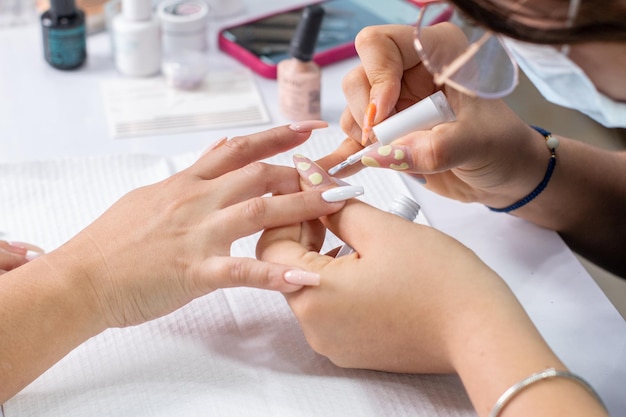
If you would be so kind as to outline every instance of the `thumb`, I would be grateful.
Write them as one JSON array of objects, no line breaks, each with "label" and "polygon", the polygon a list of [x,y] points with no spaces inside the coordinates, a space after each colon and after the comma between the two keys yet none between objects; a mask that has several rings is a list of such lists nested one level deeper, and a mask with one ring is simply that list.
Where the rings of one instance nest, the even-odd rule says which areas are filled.
[{"label": "thumb", "polygon": [[319,285],[321,275],[290,266],[256,260],[251,258],[225,257],[212,257],[203,262],[196,286],[203,295],[219,288],[246,287],[265,289],[288,293],[297,291],[306,285]]}]

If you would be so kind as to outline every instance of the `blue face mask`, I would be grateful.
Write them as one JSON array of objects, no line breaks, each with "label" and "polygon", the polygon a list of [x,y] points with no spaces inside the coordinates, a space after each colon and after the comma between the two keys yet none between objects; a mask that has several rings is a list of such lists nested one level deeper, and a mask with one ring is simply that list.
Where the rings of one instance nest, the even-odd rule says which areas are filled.
[{"label": "blue face mask", "polygon": [[544,97],[549,101],[558,105],[580,111],[606,127],[617,127],[626,128],[626,103],[616,101],[597,91],[594,85],[582,70],[571,60],[552,46],[539,45],[526,43],[510,39],[505,39],[506,46],[513,55],[519,66]]}]

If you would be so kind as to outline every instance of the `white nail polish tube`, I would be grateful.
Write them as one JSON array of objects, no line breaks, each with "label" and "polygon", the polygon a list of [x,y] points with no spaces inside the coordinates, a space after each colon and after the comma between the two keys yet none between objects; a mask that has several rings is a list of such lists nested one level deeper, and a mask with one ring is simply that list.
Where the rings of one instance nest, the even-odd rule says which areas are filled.
[{"label": "white nail polish tube", "polygon": [[416,130],[425,130],[430,129],[439,124],[455,120],[455,115],[442,91],[437,92],[402,111],[375,125],[372,129],[376,137],[381,144],[386,145],[397,139],[410,133]]},{"label": "white nail polish tube", "polygon": [[437,92],[416,103],[404,110],[392,116],[373,127],[372,130],[378,141],[375,143],[348,157],[345,161],[333,167],[328,172],[332,176],[342,169],[359,161],[363,155],[373,149],[390,143],[399,138],[417,130],[425,130],[430,129],[439,124],[455,120],[455,115],[446,98],[442,90]]},{"label": "white nail polish tube", "polygon": [[327,202],[338,202],[347,200],[356,197],[360,196],[364,194],[364,187],[359,185],[351,185],[349,186],[345,186],[332,188],[323,192],[320,196]]}]

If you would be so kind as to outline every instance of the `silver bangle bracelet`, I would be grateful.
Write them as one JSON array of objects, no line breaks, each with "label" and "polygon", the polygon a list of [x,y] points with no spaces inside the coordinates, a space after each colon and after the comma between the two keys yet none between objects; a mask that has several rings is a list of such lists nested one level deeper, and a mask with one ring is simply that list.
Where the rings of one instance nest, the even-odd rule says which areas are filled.
[{"label": "silver bangle bracelet", "polygon": [[541,372],[536,373],[513,385],[504,392],[496,402],[489,416],[490,417],[498,417],[504,407],[508,404],[510,400],[531,384],[549,378],[559,377],[572,380],[583,386],[602,406],[608,413],[608,410],[600,397],[590,384],[580,377],[568,371],[561,371],[553,368],[549,368]]}]

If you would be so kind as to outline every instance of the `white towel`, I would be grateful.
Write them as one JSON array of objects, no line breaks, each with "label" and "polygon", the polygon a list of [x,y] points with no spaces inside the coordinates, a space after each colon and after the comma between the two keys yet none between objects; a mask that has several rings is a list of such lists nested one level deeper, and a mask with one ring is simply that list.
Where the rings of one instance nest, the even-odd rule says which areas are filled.
[{"label": "white towel", "polygon": [[[368,371],[340,369],[311,350],[282,295],[264,290],[239,288],[218,291],[201,298],[165,317],[131,328],[108,330],[80,346],[3,406],[6,417],[57,416],[70,417],[121,416],[316,416],[475,416],[474,412],[457,376],[417,376]],[[67,240],[126,192],[138,186],[155,182],[192,163],[197,154],[168,157],[142,155],[122,155],[0,165],[0,238],[32,242],[50,250]],[[349,181],[366,186],[365,200],[384,209],[397,194],[411,194],[397,174],[384,170],[366,169]],[[292,166],[291,155],[297,151],[315,159],[332,150],[342,137],[337,128],[315,133],[308,142],[292,152],[272,158],[272,162]],[[254,256],[255,236],[235,242],[232,251],[236,256]],[[332,235],[327,243],[329,248],[341,243]],[[417,222],[427,223],[421,215]]]}]

